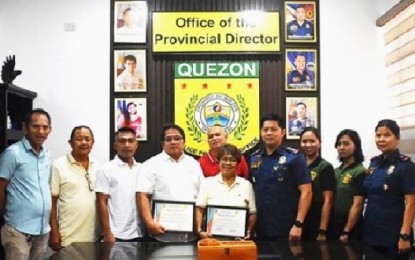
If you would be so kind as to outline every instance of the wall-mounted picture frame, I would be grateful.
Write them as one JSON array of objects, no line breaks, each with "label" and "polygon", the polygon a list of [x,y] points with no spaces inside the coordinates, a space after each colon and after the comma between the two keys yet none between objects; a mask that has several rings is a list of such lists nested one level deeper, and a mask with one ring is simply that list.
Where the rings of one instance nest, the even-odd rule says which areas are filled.
[{"label": "wall-mounted picture frame", "polygon": [[114,50],[114,92],[147,92],[146,67],[146,49],[134,49],[132,50]]},{"label": "wall-mounted picture frame", "polygon": [[133,129],[136,133],[136,138],[140,141],[147,141],[147,98],[115,98],[114,103],[115,106],[114,113],[115,131],[122,127],[129,127]]},{"label": "wall-mounted picture frame", "polygon": [[285,54],[285,91],[317,91],[317,72],[318,68],[317,61],[317,50],[313,49],[286,49]]},{"label": "wall-mounted picture frame", "polygon": [[146,1],[114,1],[114,23],[113,27],[114,35],[114,43],[146,43],[148,12],[148,7]]},{"label": "wall-mounted picture frame", "polygon": [[318,101],[317,97],[286,97],[286,139],[299,139],[301,133],[305,127],[318,127]]},{"label": "wall-mounted picture frame", "polygon": [[285,42],[317,42],[316,17],[316,5],[315,1],[286,1],[284,4],[285,35]]}]

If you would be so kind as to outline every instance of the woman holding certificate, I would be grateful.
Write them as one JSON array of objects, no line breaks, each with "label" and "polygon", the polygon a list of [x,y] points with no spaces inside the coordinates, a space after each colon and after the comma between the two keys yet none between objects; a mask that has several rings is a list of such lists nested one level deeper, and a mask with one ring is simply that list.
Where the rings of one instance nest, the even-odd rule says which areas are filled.
[{"label": "woman holding certificate", "polygon": [[[250,239],[256,222],[256,208],[254,191],[250,182],[243,178],[237,176],[236,172],[242,156],[238,148],[231,144],[225,144],[218,154],[220,173],[215,176],[206,178],[202,184],[200,190],[196,203],[196,226],[200,238],[213,237],[211,236],[228,237]],[[205,229],[201,228],[206,225]],[[202,222],[205,218],[205,223]]]}]

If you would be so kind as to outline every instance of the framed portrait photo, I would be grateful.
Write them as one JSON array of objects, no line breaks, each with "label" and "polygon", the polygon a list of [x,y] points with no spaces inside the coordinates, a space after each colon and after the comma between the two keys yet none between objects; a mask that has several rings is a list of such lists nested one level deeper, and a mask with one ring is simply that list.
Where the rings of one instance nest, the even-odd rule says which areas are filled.
[{"label": "framed portrait photo", "polygon": [[287,139],[299,139],[301,133],[305,127],[318,127],[318,102],[316,97],[286,97],[286,132]]},{"label": "framed portrait photo", "polygon": [[130,127],[135,131],[137,140],[142,141],[147,140],[147,102],[147,98],[115,98],[114,103],[115,106],[114,113],[115,131],[122,127]]},{"label": "framed portrait photo", "polygon": [[146,50],[142,49],[137,49],[133,50],[114,50],[114,92],[147,92],[146,67]]},{"label": "framed portrait photo", "polygon": [[285,56],[285,91],[317,91],[317,71],[318,67],[317,62],[317,50],[313,49],[286,49]]},{"label": "framed portrait photo", "polygon": [[285,35],[285,42],[317,42],[316,19],[316,5],[315,1],[286,1],[284,4]]},{"label": "framed portrait photo", "polygon": [[148,9],[146,1],[115,1],[114,12],[114,24],[113,28],[114,34],[114,43],[146,43],[146,33],[148,14]]}]

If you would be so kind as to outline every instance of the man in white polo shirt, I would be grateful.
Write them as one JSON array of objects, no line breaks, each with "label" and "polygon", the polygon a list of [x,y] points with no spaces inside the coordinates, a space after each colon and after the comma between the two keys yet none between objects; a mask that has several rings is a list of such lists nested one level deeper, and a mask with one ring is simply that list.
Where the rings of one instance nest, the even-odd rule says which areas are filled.
[{"label": "man in white polo shirt", "polygon": [[143,163],[141,172],[137,182],[137,202],[141,216],[149,233],[153,235],[159,235],[165,233],[165,228],[152,219],[150,199],[162,200],[195,202],[198,194],[200,184],[204,177],[199,164],[195,159],[188,155],[184,154],[185,135],[183,130],[180,126],[173,124],[168,124],[163,127],[161,139],[163,150],[162,152]]},{"label": "man in white polo shirt", "polygon": [[137,150],[138,144],[135,133],[131,128],[123,127],[118,130],[115,137],[114,147],[117,152],[115,158],[101,167],[97,172],[95,189],[97,196],[99,220],[100,220],[104,237],[103,242],[132,241],[139,241],[143,239],[145,231],[137,212],[135,197],[136,179],[142,164],[137,163],[133,157]]}]

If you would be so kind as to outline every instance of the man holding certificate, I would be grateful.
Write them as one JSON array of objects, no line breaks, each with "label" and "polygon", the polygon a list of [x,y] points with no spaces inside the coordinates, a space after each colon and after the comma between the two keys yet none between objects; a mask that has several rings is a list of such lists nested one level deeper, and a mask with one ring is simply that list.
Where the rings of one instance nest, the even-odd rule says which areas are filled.
[{"label": "man holding certificate", "polygon": [[[143,163],[141,172],[137,181],[136,194],[136,198],[140,213],[147,229],[150,234],[154,236],[158,236],[163,234],[167,231],[178,231],[182,232],[193,233],[193,222],[194,210],[189,210],[189,207],[194,204],[198,193],[200,184],[203,178],[203,174],[199,164],[196,160],[184,153],[185,135],[183,130],[180,126],[173,124],[168,124],[163,127],[161,138],[163,150],[160,154],[154,156]],[[155,218],[152,215],[151,199],[154,205],[153,210]],[[186,221],[182,221],[185,217]]]},{"label": "man holding certificate", "polygon": [[263,117],[260,121],[260,131],[261,139],[263,144],[261,148],[251,154],[249,161],[250,167],[250,177],[254,186],[258,212],[258,222],[256,228],[256,239],[271,239],[276,240],[280,239],[299,240],[302,234],[302,229],[303,223],[311,203],[312,194],[311,177],[305,158],[295,149],[281,145],[286,132],[284,119],[274,114],[271,114]]},{"label": "man holding certificate", "polygon": [[[219,152],[217,157],[219,164],[220,174],[205,179],[201,187],[196,203],[196,225],[200,238],[205,238],[209,236],[238,237],[246,239],[250,239],[256,222],[256,208],[254,191],[250,182],[241,177],[237,176],[237,170],[242,157],[238,148],[231,144],[225,144]],[[206,213],[206,229],[202,230],[204,216]]]}]

